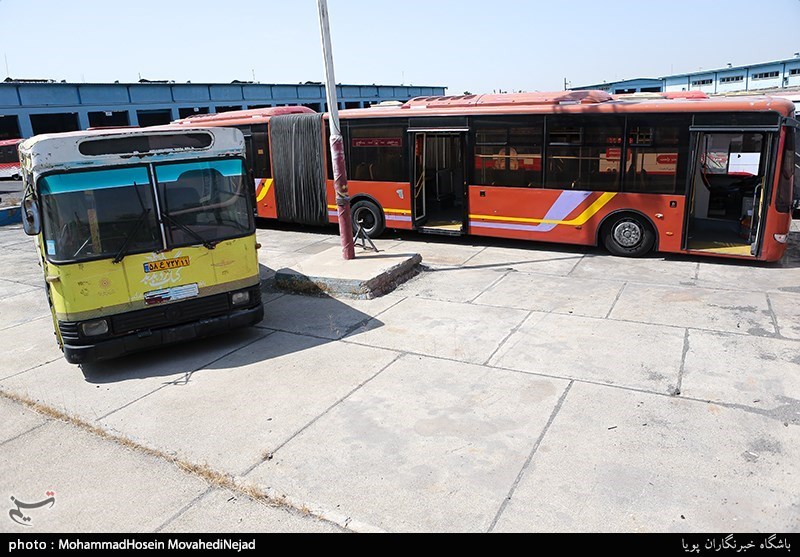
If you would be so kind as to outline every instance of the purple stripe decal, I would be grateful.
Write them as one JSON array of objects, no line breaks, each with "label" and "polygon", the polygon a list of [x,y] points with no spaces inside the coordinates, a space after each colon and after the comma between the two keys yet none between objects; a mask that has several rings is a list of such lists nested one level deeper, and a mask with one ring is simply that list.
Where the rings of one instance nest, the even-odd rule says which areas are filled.
[{"label": "purple stripe decal", "polygon": [[513,230],[531,232],[546,232],[553,229],[543,230],[540,225],[507,224],[502,223],[488,222],[470,221],[470,226],[477,228],[484,228],[508,230]]},{"label": "purple stripe decal", "polygon": [[[546,214],[543,220],[558,221],[562,221],[571,213],[586,199],[590,196],[592,192],[584,191],[570,191],[563,191],[556,201]],[[542,223],[532,227],[524,228],[526,230],[542,232],[549,232],[555,228],[558,224],[548,224]]]},{"label": "purple stripe decal", "polygon": [[386,220],[400,221],[407,222],[411,222],[412,218],[407,216],[389,215],[388,214],[384,216]]}]

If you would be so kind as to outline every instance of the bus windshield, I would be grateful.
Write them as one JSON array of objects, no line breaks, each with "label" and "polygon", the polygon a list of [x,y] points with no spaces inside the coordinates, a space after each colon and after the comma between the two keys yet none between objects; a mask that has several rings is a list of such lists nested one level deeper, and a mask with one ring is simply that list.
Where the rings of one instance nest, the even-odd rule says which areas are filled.
[{"label": "bus windshield", "polygon": [[129,252],[155,251],[163,248],[158,229],[148,168],[144,166],[75,172],[49,175],[42,178],[39,184],[42,199],[45,248],[49,260],[59,262],[78,261],[114,256],[124,248]]},{"label": "bus windshield", "polygon": [[[254,228],[243,161],[239,158],[183,163],[162,163],[153,165],[159,199],[155,204],[150,167],[146,165],[46,175],[40,179],[39,186],[42,199],[45,248],[48,259],[55,262],[76,262],[113,257],[116,262],[127,254],[150,252],[184,246],[203,244],[212,249],[217,242],[253,233]],[[161,234],[159,220],[163,221],[166,237],[166,246]],[[157,207],[161,210],[160,220]]]},{"label": "bus windshield", "polygon": [[253,216],[250,207],[244,163],[240,158],[223,160],[165,164],[155,164],[156,178],[168,244],[172,247],[197,244],[199,240],[213,243],[251,233],[254,229]]}]

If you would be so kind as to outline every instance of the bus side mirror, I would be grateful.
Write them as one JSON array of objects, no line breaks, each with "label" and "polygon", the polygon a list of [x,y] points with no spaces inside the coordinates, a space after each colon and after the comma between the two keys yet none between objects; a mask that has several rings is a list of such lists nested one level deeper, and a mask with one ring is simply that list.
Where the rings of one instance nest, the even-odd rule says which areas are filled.
[{"label": "bus side mirror", "polygon": [[40,222],[40,216],[38,204],[32,197],[25,197],[22,202],[21,207],[23,228],[25,233],[30,236],[34,236],[39,234],[41,229]]}]

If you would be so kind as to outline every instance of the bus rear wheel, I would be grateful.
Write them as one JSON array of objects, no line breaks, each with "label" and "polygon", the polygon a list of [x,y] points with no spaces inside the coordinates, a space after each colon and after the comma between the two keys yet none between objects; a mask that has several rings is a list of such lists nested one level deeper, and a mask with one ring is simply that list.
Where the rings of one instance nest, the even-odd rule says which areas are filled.
[{"label": "bus rear wheel", "polygon": [[366,235],[371,238],[375,238],[381,235],[385,229],[385,224],[382,211],[376,204],[368,200],[363,199],[354,203],[351,207],[354,234],[358,229],[359,222],[360,223]]},{"label": "bus rear wheel", "polygon": [[614,218],[603,227],[603,242],[607,250],[616,256],[635,257],[640,257],[650,252],[655,244],[655,233],[649,223],[641,217],[633,214],[625,214]]}]

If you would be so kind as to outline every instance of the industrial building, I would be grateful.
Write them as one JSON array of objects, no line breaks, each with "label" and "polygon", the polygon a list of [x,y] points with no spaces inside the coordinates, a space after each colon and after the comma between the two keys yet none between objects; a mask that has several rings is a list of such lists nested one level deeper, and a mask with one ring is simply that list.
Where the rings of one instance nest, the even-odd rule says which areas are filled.
[{"label": "industrial building", "polygon": [[674,92],[698,90],[711,95],[744,92],[751,92],[776,94],[785,91],[800,91],[800,53],[795,53],[792,58],[741,66],[730,64],[723,68],[711,70],[699,70],[694,72],[675,74],[657,78],[639,78],[574,87],[579,90],[598,89],[614,94],[623,94],[645,92]]},{"label": "industrial building", "polygon": [[[327,109],[323,83],[309,82],[301,84],[267,84],[247,82],[234,82],[227,84],[181,83],[142,80],[137,83],[70,83],[47,80],[17,80],[9,78],[0,83],[0,139],[24,138],[43,133],[52,133],[107,126],[146,126],[164,124],[190,115],[275,106],[301,105],[320,111]],[[440,96],[445,94],[445,87],[435,86],[374,85],[338,85],[337,90],[340,108],[362,108],[385,101],[403,101],[420,96]]]}]

